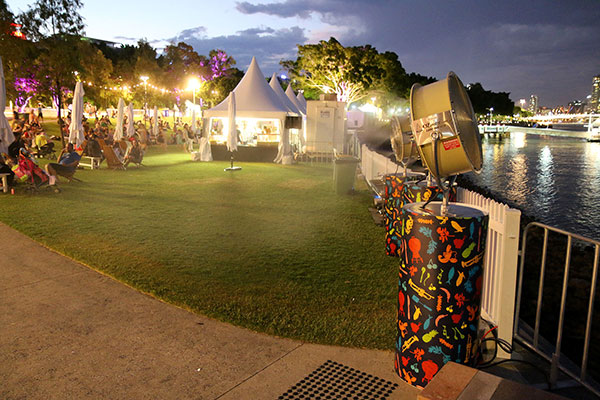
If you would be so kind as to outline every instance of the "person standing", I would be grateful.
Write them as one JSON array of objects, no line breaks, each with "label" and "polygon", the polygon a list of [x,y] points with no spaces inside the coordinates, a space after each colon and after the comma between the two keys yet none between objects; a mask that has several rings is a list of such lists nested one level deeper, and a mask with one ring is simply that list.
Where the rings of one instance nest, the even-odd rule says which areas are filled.
[{"label": "person standing", "polygon": [[42,105],[40,102],[38,105],[38,123],[39,123],[41,127],[42,122],[43,124],[43,118]]}]

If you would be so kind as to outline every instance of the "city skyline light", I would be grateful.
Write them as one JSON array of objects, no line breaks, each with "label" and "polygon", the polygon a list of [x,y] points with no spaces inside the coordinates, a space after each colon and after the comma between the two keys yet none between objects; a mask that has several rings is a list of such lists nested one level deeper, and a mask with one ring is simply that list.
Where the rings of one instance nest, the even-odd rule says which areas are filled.
[{"label": "city skyline light", "polygon": [[[159,50],[171,42],[183,41],[193,46],[198,53],[207,55],[209,50],[219,48],[235,58],[238,68],[245,70],[254,55],[266,75],[281,71],[279,60],[296,58],[297,44],[313,43],[335,37],[345,46],[372,44],[379,52],[394,51],[406,70],[441,79],[451,70],[457,73],[465,83],[479,82],[488,90],[510,92],[511,99],[516,102],[533,94],[538,95],[540,104],[551,108],[577,100],[585,100],[592,90],[592,77],[600,73],[600,28],[597,23],[600,8],[595,0],[554,1],[542,0],[527,2],[509,0],[495,4],[473,0],[454,2],[436,0],[427,2],[343,0],[286,0],[277,2],[224,0],[219,2],[204,2],[180,1],[173,5],[155,0],[124,2],[109,0],[99,2],[85,1],[80,13],[85,19],[85,35],[94,38],[128,44],[144,39]],[[16,14],[28,9],[32,0],[7,0],[11,11]]]}]

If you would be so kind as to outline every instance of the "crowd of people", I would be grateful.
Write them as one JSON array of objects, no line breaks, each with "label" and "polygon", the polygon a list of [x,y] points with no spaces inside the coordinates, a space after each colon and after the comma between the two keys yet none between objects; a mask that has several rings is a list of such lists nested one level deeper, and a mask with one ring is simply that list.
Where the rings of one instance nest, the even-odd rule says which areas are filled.
[{"label": "crowd of people", "polygon": [[[93,118],[83,118],[82,123],[85,139],[82,145],[76,148],[70,142],[56,158],[54,147],[56,142],[60,142],[62,137],[56,136],[48,137],[43,126],[43,116],[41,107],[37,110],[31,109],[25,116],[14,111],[11,126],[16,140],[9,145],[7,153],[0,154],[0,173],[7,173],[9,187],[18,182],[26,182],[36,187],[44,184],[55,185],[58,176],[63,176],[70,180],[75,172],[82,156],[96,157],[102,160],[106,158],[106,152],[111,151],[125,170],[131,163],[141,165],[145,151],[150,146],[182,145],[185,151],[192,151],[194,143],[198,141],[199,128],[194,129],[180,118],[174,121],[173,127],[159,117],[157,123],[158,131],[155,135],[153,128],[154,120],[152,116],[143,121],[138,121],[134,124],[135,132],[133,136],[127,136],[128,117],[124,115],[123,128],[123,138],[115,140],[115,127],[107,113],[100,117],[95,112]],[[72,121],[71,112],[63,119],[59,118],[58,123],[64,137],[69,138],[69,127]],[[44,157],[57,160],[47,164],[45,170],[39,167],[38,159]],[[149,129],[145,122],[149,122]]]}]

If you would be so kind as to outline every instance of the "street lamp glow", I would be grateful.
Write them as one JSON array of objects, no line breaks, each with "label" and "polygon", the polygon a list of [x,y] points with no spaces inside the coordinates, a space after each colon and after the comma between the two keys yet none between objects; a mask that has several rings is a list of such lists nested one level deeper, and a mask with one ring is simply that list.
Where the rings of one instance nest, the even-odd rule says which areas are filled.
[{"label": "street lamp glow", "polygon": [[145,86],[149,78],[148,76],[140,76],[141,81],[144,83]]},{"label": "street lamp glow", "polygon": [[195,92],[200,88],[201,84],[201,82],[195,77],[191,77],[188,82],[188,90],[191,90],[193,94],[193,103],[195,107]]},{"label": "street lamp glow", "polygon": [[193,91],[198,89],[199,87],[200,89],[200,81],[195,77],[193,77],[189,79],[188,84],[188,90]]}]

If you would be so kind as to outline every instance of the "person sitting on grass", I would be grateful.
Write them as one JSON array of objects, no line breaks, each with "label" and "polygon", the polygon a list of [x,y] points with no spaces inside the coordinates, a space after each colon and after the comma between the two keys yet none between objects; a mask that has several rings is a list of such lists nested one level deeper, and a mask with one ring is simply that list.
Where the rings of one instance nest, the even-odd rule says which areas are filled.
[{"label": "person sitting on grass", "polygon": [[132,162],[138,165],[142,163],[143,157],[143,150],[139,142],[136,138],[131,138],[132,146],[128,150],[123,160],[125,168]]},{"label": "person sitting on grass", "polygon": [[45,136],[45,132],[42,130],[38,130],[34,140],[35,146],[39,152],[42,148],[44,146],[48,143],[47,137]]},{"label": "person sitting on grass", "polygon": [[73,175],[81,157],[78,153],[74,151],[74,147],[72,143],[68,143],[68,144],[65,150],[64,148],[58,158],[59,162],[57,163],[49,163],[46,167],[46,171],[50,177],[50,185],[54,185],[56,182],[57,176],[61,176],[69,178]]}]

